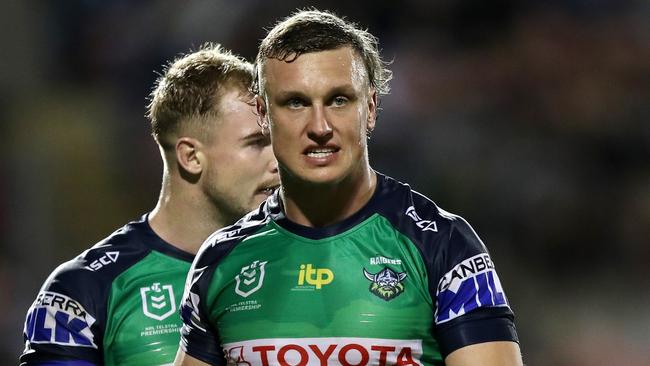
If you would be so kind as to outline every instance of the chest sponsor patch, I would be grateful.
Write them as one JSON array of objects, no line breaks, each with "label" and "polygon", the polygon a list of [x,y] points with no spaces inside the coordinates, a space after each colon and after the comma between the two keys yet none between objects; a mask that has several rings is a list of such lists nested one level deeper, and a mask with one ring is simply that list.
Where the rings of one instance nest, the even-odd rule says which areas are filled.
[{"label": "chest sponsor patch", "polygon": [[508,306],[504,292],[492,262],[488,254],[482,253],[466,259],[454,267],[440,279],[437,289],[437,308],[435,316],[436,324],[444,323],[480,307]]},{"label": "chest sponsor patch", "polygon": [[422,365],[421,360],[422,352],[422,340],[403,340],[368,338],[354,338],[324,337],[322,338],[295,338],[261,339],[223,344],[223,346],[228,365],[247,366],[289,365],[314,366],[334,365],[355,366],[378,365],[382,366],[393,365]]},{"label": "chest sponsor patch", "polygon": [[96,321],[94,317],[87,313],[81,304],[68,296],[48,291],[41,291],[29,311],[25,323],[24,332],[28,340],[33,343],[46,343],[71,346],[98,348],[94,341],[94,336],[90,328]]},{"label": "chest sponsor patch", "polygon": [[335,277],[334,272],[328,268],[314,268],[313,264],[301,264],[299,268],[297,286],[291,289],[294,291],[309,291],[320,290],[325,286],[331,284]]}]

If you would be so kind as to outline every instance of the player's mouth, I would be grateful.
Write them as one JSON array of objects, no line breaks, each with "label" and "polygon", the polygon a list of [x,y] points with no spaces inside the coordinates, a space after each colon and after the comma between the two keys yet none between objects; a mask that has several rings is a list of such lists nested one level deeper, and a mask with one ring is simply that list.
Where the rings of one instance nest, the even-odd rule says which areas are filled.
[{"label": "player's mouth", "polygon": [[330,162],[335,156],[338,151],[340,151],[340,148],[336,146],[321,146],[315,147],[316,146],[305,149],[303,153],[308,159],[311,162],[318,164],[324,164]]}]

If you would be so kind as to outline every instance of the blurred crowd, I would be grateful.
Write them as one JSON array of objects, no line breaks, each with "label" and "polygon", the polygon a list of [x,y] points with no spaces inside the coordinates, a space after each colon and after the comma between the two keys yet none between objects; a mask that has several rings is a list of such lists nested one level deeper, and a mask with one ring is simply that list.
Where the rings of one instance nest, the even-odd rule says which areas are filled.
[{"label": "blurred crowd", "polygon": [[381,113],[370,143],[371,162],[377,170],[407,182],[447,210],[465,217],[475,228],[492,253],[515,314],[526,365],[568,366],[617,365],[650,365],[650,3],[644,1],[582,0],[523,2],[512,0],[478,1],[284,1],[280,4],[262,0],[165,2],[76,0],[63,2],[29,1],[3,3],[0,18],[3,53],[0,70],[0,131],[7,139],[0,147],[0,314],[0,364],[15,364],[22,349],[22,324],[26,311],[49,272],[129,220],[139,217],[153,206],[159,190],[161,163],[144,114],[148,94],[164,62],[207,41],[218,42],[252,61],[266,28],[295,9],[310,6],[331,10],[365,26],[379,38],[384,57],[392,61],[392,93],[380,101]]}]

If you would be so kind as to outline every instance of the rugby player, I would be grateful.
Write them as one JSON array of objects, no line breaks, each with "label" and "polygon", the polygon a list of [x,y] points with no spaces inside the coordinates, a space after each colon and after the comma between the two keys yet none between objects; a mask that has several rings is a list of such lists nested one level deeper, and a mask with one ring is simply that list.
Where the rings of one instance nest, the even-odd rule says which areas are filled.
[{"label": "rugby player", "polygon": [[21,365],[117,365],[122,366],[171,365],[178,349],[181,321],[178,311],[185,279],[193,258],[203,241],[215,230],[231,224],[265,200],[279,184],[277,168],[268,137],[262,134],[257,123],[253,95],[249,90],[253,77],[253,66],[218,45],[207,44],[199,50],[180,57],[168,65],[152,93],[148,113],[163,162],[162,186],[157,204],[152,211],[119,229],[77,257],[59,266],[46,280],[28,313],[24,329],[25,349],[20,359]]},{"label": "rugby player", "polygon": [[388,93],[391,74],[379,55],[377,41],[370,33],[328,12],[300,11],[277,24],[262,41],[257,58],[257,108],[262,128],[268,133],[279,165],[281,189],[233,226],[214,233],[201,248],[190,271],[180,313],[184,322],[176,365],[392,365],[509,366],[522,364],[513,315],[486,247],[464,219],[443,210],[410,187],[370,168],[366,136],[375,128],[378,95]]}]

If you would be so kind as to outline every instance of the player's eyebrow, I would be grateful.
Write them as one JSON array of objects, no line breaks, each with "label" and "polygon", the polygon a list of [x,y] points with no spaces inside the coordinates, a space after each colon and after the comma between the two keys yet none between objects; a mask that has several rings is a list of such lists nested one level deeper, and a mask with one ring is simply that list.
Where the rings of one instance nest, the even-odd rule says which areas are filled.
[{"label": "player's eyebrow", "polygon": [[350,97],[357,95],[357,91],[356,90],[352,85],[346,84],[347,85],[343,85],[335,87],[328,91],[327,95],[329,99],[330,98],[339,95],[344,95]]},{"label": "player's eyebrow", "polygon": [[278,92],[275,96],[276,100],[288,100],[292,98],[295,98],[308,99],[307,95],[304,93],[299,91],[289,90],[285,90],[287,91],[282,91]]},{"label": "player's eyebrow", "polygon": [[262,139],[265,139],[267,136],[263,134],[261,130],[256,131],[248,134],[239,139],[245,142],[250,142]]},{"label": "player's eyebrow", "polygon": [[345,94],[356,93],[356,90],[353,85],[349,84],[345,84],[343,85],[337,86],[331,89],[330,92],[332,94]]},{"label": "player's eyebrow", "polygon": [[[287,100],[293,98],[299,98],[309,100],[308,95],[301,91],[297,90],[283,90],[276,93],[275,98],[277,100]],[[358,93],[352,84],[343,84],[332,87],[325,93],[329,96],[340,94],[349,95]]]}]

